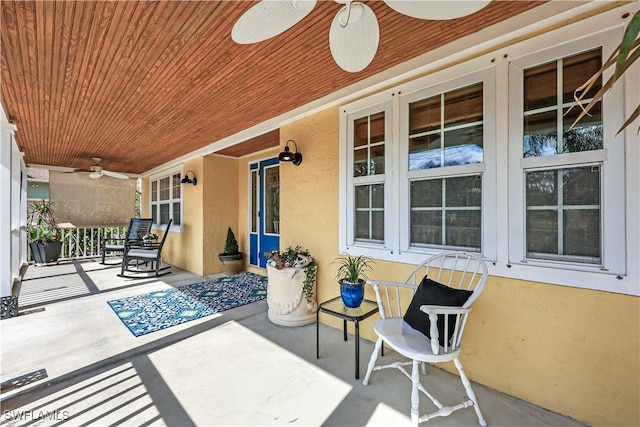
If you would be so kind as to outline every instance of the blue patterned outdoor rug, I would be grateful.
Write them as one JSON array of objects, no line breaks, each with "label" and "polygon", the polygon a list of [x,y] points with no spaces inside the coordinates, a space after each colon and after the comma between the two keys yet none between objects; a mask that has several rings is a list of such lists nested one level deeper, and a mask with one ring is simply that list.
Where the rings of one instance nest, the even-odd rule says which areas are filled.
[{"label": "blue patterned outdoor rug", "polygon": [[257,301],[265,299],[267,292],[267,277],[247,272],[242,272],[235,275],[176,288],[168,289],[116,300],[108,301],[108,303],[124,324],[131,332],[136,337],[177,325]]}]

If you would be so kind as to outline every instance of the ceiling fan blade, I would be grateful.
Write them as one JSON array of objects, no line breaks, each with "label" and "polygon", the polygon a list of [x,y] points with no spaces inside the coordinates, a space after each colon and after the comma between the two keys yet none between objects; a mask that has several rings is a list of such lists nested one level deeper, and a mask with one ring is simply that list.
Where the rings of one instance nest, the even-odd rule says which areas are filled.
[{"label": "ceiling fan blade", "polygon": [[375,56],[379,42],[379,28],[376,16],[370,7],[358,2],[353,2],[341,8],[334,18],[330,27],[329,38],[330,49],[333,57],[338,66],[348,72],[359,72],[368,66]]},{"label": "ceiling fan blade", "polygon": [[97,171],[89,174],[89,177],[95,179],[101,178],[102,176],[102,171]]},{"label": "ceiling fan blade", "polygon": [[433,20],[443,20],[459,18],[477,12],[489,4],[491,0],[457,0],[453,1],[441,0],[383,0],[386,4],[397,12],[415,18]]},{"label": "ceiling fan blade", "polygon": [[122,179],[129,179],[129,176],[126,175],[121,173],[105,170],[103,168],[102,173],[105,175],[113,178]]},{"label": "ceiling fan blade", "polygon": [[315,6],[317,0],[262,0],[244,13],[233,26],[231,34],[233,41],[239,44],[250,44],[260,42],[275,36],[289,29],[299,22],[310,13]]}]

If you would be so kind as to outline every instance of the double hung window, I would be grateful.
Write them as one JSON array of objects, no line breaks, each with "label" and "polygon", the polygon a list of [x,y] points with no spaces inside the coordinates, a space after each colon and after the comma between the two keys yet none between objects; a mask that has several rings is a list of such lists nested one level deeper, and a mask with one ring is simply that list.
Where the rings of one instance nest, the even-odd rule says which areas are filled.
[{"label": "double hung window", "polygon": [[347,211],[345,220],[348,230],[345,235],[347,245],[368,248],[373,251],[387,251],[392,245],[388,232],[390,195],[388,188],[390,180],[392,139],[391,122],[392,117],[390,100],[371,107],[349,113],[346,128],[348,144],[344,153],[347,162],[346,191],[346,201]]},{"label": "double hung window", "polygon": [[[582,109],[574,105],[574,91],[601,67],[604,47],[583,42],[582,46],[565,46],[513,61],[510,67],[511,130],[510,137],[511,161],[510,182],[512,199],[511,214],[510,250],[512,261],[576,269],[595,268],[607,271],[623,272],[624,253],[614,247],[614,241],[624,242],[624,200],[614,182],[624,183],[623,142],[616,141],[614,113],[621,112],[618,92],[597,102],[586,116],[571,128]],[[602,86],[601,77],[586,95],[581,103],[585,106]]]},{"label": "double hung window", "polygon": [[[406,253],[416,255],[416,259],[434,251],[458,248],[481,253],[486,243],[486,227],[494,228],[495,212],[491,207],[485,212],[484,206],[495,197],[495,189],[486,190],[486,182],[493,182],[496,172],[487,170],[487,164],[494,164],[494,126],[491,121],[487,124],[486,115],[492,116],[495,86],[492,71],[486,70],[467,74],[443,84],[430,85],[425,89],[415,82],[406,95],[397,93],[376,105],[350,112],[345,110],[346,167],[343,173],[348,187],[344,196],[346,211],[343,248],[369,255],[398,260]],[[487,220],[488,213],[494,216]]]},{"label": "double hung window", "polygon": [[414,247],[434,246],[466,248],[475,251],[481,251],[482,220],[481,216],[482,198],[482,166],[484,162],[483,101],[483,83],[479,82],[465,87],[454,89],[408,103],[408,169],[407,175],[409,188],[409,246]]},{"label": "double hung window", "polygon": [[181,226],[182,201],[181,182],[181,171],[173,171],[167,174],[157,176],[151,178],[150,205],[151,216],[155,225],[161,225],[166,224],[172,219],[172,228]]}]

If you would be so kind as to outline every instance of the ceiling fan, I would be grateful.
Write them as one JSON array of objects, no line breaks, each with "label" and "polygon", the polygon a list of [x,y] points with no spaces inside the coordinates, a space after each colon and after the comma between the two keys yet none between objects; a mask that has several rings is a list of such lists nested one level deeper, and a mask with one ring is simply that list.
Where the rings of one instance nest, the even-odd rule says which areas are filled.
[{"label": "ceiling fan", "polygon": [[92,159],[94,163],[89,169],[75,169],[74,172],[90,172],[88,177],[96,179],[106,176],[119,179],[129,179],[129,176],[122,173],[116,172],[111,171],[103,169],[99,164],[103,159],[95,157]]},{"label": "ceiling fan", "polygon": [[[348,72],[358,72],[366,68],[373,59],[377,50],[379,39],[379,28],[376,16],[369,6],[361,2],[349,0],[334,0],[342,6],[334,17],[329,30],[329,43],[332,56],[339,67]],[[231,34],[234,41],[239,44],[249,44],[261,42],[284,32],[305,18],[315,7],[317,0],[261,0],[244,13],[234,25]],[[415,18],[431,20],[443,20],[459,18],[476,12],[488,5],[491,0],[383,0],[387,5],[397,12]]]}]

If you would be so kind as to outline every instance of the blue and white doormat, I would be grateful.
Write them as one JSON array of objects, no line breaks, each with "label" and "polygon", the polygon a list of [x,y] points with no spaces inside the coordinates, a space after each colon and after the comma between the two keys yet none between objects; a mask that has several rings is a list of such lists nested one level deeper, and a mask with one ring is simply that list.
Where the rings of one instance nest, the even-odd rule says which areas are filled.
[{"label": "blue and white doormat", "polygon": [[110,306],[129,330],[136,337],[177,325],[257,301],[265,299],[267,294],[267,277],[262,276],[248,272],[242,272],[235,275],[176,288],[168,289],[116,300],[108,301]]}]

